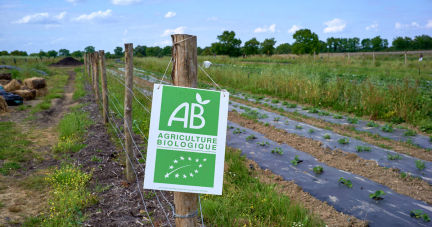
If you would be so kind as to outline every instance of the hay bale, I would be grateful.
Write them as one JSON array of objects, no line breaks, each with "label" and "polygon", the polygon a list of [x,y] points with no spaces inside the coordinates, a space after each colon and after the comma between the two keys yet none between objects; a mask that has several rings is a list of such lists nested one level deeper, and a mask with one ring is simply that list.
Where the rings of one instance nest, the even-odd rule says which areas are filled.
[{"label": "hay bale", "polygon": [[4,98],[2,98],[4,97],[0,95],[0,113],[3,113],[8,112],[8,106]]},{"label": "hay bale", "polygon": [[6,92],[11,92],[17,90],[18,90],[22,87],[21,86],[17,80],[14,79],[6,85],[5,84],[4,88]]},{"label": "hay bale", "polygon": [[36,91],[36,97],[42,97],[48,94],[49,92],[47,88],[45,87],[46,88],[36,89],[32,89]]},{"label": "hay bale", "polygon": [[38,89],[45,88],[46,86],[46,80],[43,78],[42,78],[35,77],[31,78],[24,80],[24,85],[32,89]]},{"label": "hay bale", "polygon": [[8,84],[11,80],[0,80],[0,85],[4,85]]},{"label": "hay bale", "polygon": [[34,90],[18,90],[11,92],[11,93],[21,96],[25,101],[26,99],[26,101],[35,99],[36,95],[36,91]]},{"label": "hay bale", "polygon": [[12,80],[12,76],[11,73],[4,73],[0,74],[0,80],[10,80],[8,81]]}]

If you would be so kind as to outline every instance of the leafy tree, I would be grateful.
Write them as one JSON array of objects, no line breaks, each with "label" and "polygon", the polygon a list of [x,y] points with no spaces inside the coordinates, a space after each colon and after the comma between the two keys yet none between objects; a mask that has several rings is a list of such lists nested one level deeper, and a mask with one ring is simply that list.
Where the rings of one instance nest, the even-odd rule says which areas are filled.
[{"label": "leafy tree", "polygon": [[259,48],[260,42],[256,40],[255,36],[254,38],[250,39],[249,41],[245,42],[243,49],[243,51],[246,55],[250,55],[259,54]]},{"label": "leafy tree", "polygon": [[370,50],[372,48],[372,44],[370,39],[368,38],[364,39],[361,41],[361,43],[363,51],[368,50]]},{"label": "leafy tree", "polygon": [[409,44],[406,41],[403,37],[397,37],[395,38],[394,38],[392,42],[392,46],[396,48],[396,50],[406,50],[410,48]]},{"label": "leafy tree", "polygon": [[218,43],[213,43],[212,45],[212,49],[215,53],[224,55],[235,56],[239,56],[241,55],[240,50],[241,40],[235,38],[235,33],[234,31],[228,32],[230,31],[224,31],[221,36],[216,36],[219,41]]},{"label": "leafy tree", "polygon": [[54,57],[54,58],[58,56],[58,52],[54,50],[49,51],[47,52],[48,58],[53,57]]},{"label": "leafy tree", "polygon": [[59,52],[59,56],[70,56],[70,51],[66,49],[60,49]]},{"label": "leafy tree", "polygon": [[146,56],[151,57],[155,57],[159,55],[163,55],[162,54],[163,49],[158,46],[154,47],[148,47],[146,50]]},{"label": "leafy tree", "polygon": [[420,36],[415,36],[414,40],[413,41],[413,46],[412,44],[413,49],[420,50],[427,50],[432,49],[432,37],[431,37],[428,35],[422,35]]},{"label": "leafy tree", "polygon": [[[107,59],[111,58],[111,53],[110,52],[106,52],[105,55],[106,60]],[[140,53],[139,52],[139,54],[140,54]],[[135,55],[135,54],[134,53],[134,55]]]},{"label": "leafy tree", "polygon": [[28,56],[27,52],[26,51],[22,51],[21,54],[21,56]]},{"label": "leafy tree", "polygon": [[277,41],[273,40],[275,39],[273,38],[269,39],[265,39],[260,45],[260,49],[263,54],[266,54],[273,55],[273,53],[275,49],[274,45],[275,45]]},{"label": "leafy tree", "polygon": [[140,57],[144,57],[146,56],[146,52],[147,46],[141,46],[139,45],[135,47],[134,50],[134,56]]},{"label": "leafy tree", "polygon": [[17,50],[13,51],[9,54],[12,56],[22,56],[22,52]]},{"label": "leafy tree", "polygon": [[349,38],[348,41],[348,51],[353,52],[357,51],[359,49],[360,43],[360,39],[356,37],[352,38]]},{"label": "leafy tree", "polygon": [[79,51],[75,51],[70,55],[73,57],[77,58],[81,58],[83,56],[83,52],[82,52],[78,50]]},{"label": "leafy tree", "polygon": [[382,39],[382,46],[381,44],[382,49],[387,49],[388,48],[388,44],[389,44],[387,39]]},{"label": "leafy tree", "polygon": [[372,47],[374,51],[377,51],[382,49],[382,43],[383,41],[381,37],[379,36],[377,36],[371,39],[371,41]]},{"label": "leafy tree", "polygon": [[171,50],[171,46],[167,46],[165,47],[164,47],[162,52],[163,54],[163,56],[171,56],[172,52]]},{"label": "leafy tree", "polygon": [[5,50],[0,52],[0,56],[6,56],[10,54]]},{"label": "leafy tree", "polygon": [[38,54],[40,58],[45,57],[47,55],[46,52],[45,52],[42,50],[40,50],[39,54]]},{"label": "leafy tree", "polygon": [[84,50],[85,53],[94,53],[95,51],[95,47],[91,46],[87,46]]},{"label": "leafy tree", "polygon": [[293,45],[293,53],[296,54],[313,54],[315,50],[318,54],[320,47],[320,43],[318,37],[318,35],[312,32],[308,29],[300,29],[294,33],[293,38],[296,40]]},{"label": "leafy tree", "polygon": [[292,52],[292,46],[288,43],[283,43],[276,47],[276,51],[280,54],[288,54]]},{"label": "leafy tree", "polygon": [[116,57],[121,57],[123,55],[123,51],[122,47],[117,47],[114,49],[114,53]]},{"label": "leafy tree", "polygon": [[203,50],[202,55],[205,56],[209,56],[213,55],[213,51],[212,51],[211,47],[205,47]]},{"label": "leafy tree", "polygon": [[201,55],[203,50],[201,47],[197,47],[197,55]]},{"label": "leafy tree", "polygon": [[320,51],[318,52],[324,53],[322,52],[327,52],[328,50],[327,43],[323,41],[320,40],[319,43],[320,41]]}]

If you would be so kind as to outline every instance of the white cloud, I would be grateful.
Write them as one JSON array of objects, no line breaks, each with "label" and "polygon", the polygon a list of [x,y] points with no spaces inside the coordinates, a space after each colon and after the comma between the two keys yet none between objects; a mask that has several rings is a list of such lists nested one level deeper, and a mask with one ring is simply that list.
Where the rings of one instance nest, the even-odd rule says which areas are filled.
[{"label": "white cloud", "polygon": [[176,14],[175,12],[169,12],[163,17],[167,18],[171,18],[177,15]]},{"label": "white cloud", "polygon": [[59,42],[63,40],[65,40],[65,38],[60,38],[56,40],[53,40],[51,43],[53,44],[57,42]]},{"label": "white cloud", "polygon": [[77,21],[90,21],[96,19],[103,19],[108,17],[112,15],[112,10],[109,9],[104,12],[102,11],[94,12],[88,15],[86,14],[81,15],[73,20]]},{"label": "white cloud", "polygon": [[57,24],[47,24],[49,25],[45,25],[46,30],[47,29],[52,28],[56,28],[61,26]]},{"label": "white cloud", "polygon": [[366,29],[366,31],[372,30],[370,29],[375,29],[375,31],[378,31],[377,27],[379,26],[377,21],[374,21],[372,25],[368,26],[364,29]]},{"label": "white cloud", "polygon": [[324,29],[324,33],[335,33],[343,31],[346,26],[346,22],[344,20],[337,18],[334,19],[330,21],[324,22],[325,26],[326,25],[328,26]]},{"label": "white cloud", "polygon": [[293,25],[293,27],[288,30],[288,33],[294,33],[299,30],[303,28],[301,26]]},{"label": "white cloud", "polygon": [[217,17],[213,17],[211,18],[207,18],[207,20],[214,21],[218,20],[218,18]]},{"label": "white cloud", "polygon": [[276,25],[274,24],[273,24],[269,27],[268,28],[266,24],[263,28],[261,28],[259,27],[254,30],[255,33],[264,33],[266,32],[271,33],[275,32]]},{"label": "white cloud", "polygon": [[410,24],[404,24],[397,22],[395,24],[395,28],[399,30],[400,29],[416,28],[419,28],[420,27],[418,23],[414,22],[412,22],[410,26]]},{"label": "white cloud", "polygon": [[171,45],[172,43],[172,41],[168,40],[160,42],[158,42],[154,43],[155,46],[160,45],[166,45],[164,46],[168,45]]},{"label": "white cloud", "polygon": [[432,20],[429,20],[427,25],[424,27],[428,28],[432,28]]},{"label": "white cloud", "polygon": [[111,3],[115,5],[128,5],[138,3],[142,1],[143,0],[111,0]]},{"label": "white cloud", "polygon": [[185,31],[187,27],[186,27],[180,26],[182,27],[179,27],[175,29],[169,29],[165,30],[163,34],[162,33],[161,37],[167,36],[173,34],[183,34]]},{"label": "white cloud", "polygon": [[35,23],[48,23],[52,21],[49,18],[49,13],[37,13],[33,15],[28,15],[19,20],[11,22],[17,24]]},{"label": "white cloud", "polygon": [[126,35],[128,32],[127,28],[126,30],[125,28],[124,34]]},{"label": "white cloud", "polygon": [[58,20],[59,20],[63,19],[66,14],[66,12],[63,12],[58,15],[53,17]]}]

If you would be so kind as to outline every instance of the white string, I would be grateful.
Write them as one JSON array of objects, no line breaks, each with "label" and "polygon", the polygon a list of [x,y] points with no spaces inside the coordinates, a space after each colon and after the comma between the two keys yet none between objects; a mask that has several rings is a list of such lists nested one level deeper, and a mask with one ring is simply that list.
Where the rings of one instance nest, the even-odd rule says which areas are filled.
[{"label": "white string", "polygon": [[174,45],[179,44],[179,43],[187,40],[193,38],[197,37],[195,36],[191,36],[193,37],[190,37],[186,39],[179,41],[173,44]]},{"label": "white string", "polygon": [[225,98],[225,95],[224,90],[220,88],[218,84],[210,77],[200,65],[197,66],[208,76],[208,78],[220,89],[224,96]]},{"label": "white string", "polygon": [[158,88],[159,89],[165,77],[165,75],[172,60],[172,58],[171,58],[168,64],[165,72],[159,85]]}]

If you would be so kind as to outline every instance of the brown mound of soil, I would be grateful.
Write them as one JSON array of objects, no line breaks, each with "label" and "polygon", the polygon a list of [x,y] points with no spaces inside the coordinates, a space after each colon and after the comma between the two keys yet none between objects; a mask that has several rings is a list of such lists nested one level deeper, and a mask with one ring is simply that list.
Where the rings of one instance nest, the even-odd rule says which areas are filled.
[{"label": "brown mound of soil", "polygon": [[71,57],[67,57],[63,59],[56,63],[51,64],[48,66],[77,66],[85,64]]}]

